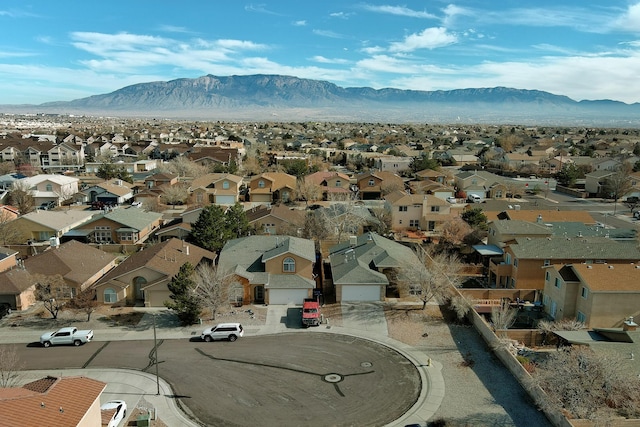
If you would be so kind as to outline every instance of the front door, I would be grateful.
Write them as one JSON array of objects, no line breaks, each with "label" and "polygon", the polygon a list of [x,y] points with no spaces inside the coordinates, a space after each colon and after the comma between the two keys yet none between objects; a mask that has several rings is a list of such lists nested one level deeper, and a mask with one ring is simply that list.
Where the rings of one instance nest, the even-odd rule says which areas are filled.
[{"label": "front door", "polygon": [[260,285],[259,285],[254,288],[254,302],[257,303],[264,303],[264,286]]}]

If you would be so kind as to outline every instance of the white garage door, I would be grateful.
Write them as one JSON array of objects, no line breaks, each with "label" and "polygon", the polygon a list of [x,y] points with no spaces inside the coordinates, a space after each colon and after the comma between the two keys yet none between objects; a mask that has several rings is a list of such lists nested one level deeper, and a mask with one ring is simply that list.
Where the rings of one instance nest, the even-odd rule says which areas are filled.
[{"label": "white garage door", "polygon": [[284,305],[292,303],[297,305],[301,305],[303,303],[304,299],[308,297],[308,291],[305,289],[269,289],[269,304],[282,304]]},{"label": "white garage door", "polygon": [[233,205],[235,202],[235,197],[232,195],[227,195],[223,196],[216,196],[216,204]]},{"label": "white garage door", "polygon": [[380,301],[381,287],[378,285],[342,285],[342,301],[346,302],[351,301]]}]

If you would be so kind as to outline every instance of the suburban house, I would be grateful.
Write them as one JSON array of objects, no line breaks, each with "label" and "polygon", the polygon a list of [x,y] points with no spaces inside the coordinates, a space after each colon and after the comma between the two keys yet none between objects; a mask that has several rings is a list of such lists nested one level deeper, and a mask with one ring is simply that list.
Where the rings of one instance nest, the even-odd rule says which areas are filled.
[{"label": "suburban house", "polygon": [[488,225],[487,244],[496,246],[499,248],[503,248],[508,244],[519,238],[543,238],[553,236],[553,231],[551,228],[539,223],[520,220],[506,220],[501,220],[491,221]]},{"label": "suburban house", "polygon": [[[128,161],[118,162],[117,165],[118,167],[122,168],[131,174],[136,174],[147,173],[157,169],[161,161],[154,159],[141,159],[143,160],[132,161]],[[101,162],[86,162],[85,165],[85,172],[94,174],[97,173],[99,169],[104,164]]]},{"label": "suburban house", "polygon": [[100,396],[107,386],[104,382],[81,376],[72,376],[58,377],[48,376],[18,387],[0,388],[0,419],[3,427],[94,427],[102,425],[100,402]]},{"label": "suburban house", "polygon": [[382,156],[374,159],[374,166],[377,170],[382,171],[390,172],[396,174],[402,171],[410,170],[414,158],[406,156],[405,157],[395,156]]},{"label": "suburban house", "polygon": [[17,264],[17,257],[19,252],[12,249],[0,246],[0,272],[8,270],[15,267]]},{"label": "suburban house", "polygon": [[74,228],[86,223],[93,218],[95,212],[69,209],[70,210],[56,210],[48,211],[36,210],[21,216],[14,220],[12,224],[20,230],[23,237],[23,242],[31,241],[36,242],[47,241],[53,237],[60,238]]},{"label": "suburban house", "polygon": [[498,259],[492,259],[489,265],[489,281],[490,285],[500,288],[533,289],[544,290],[544,268],[553,265],[576,264],[584,263],[589,264],[628,264],[640,261],[640,251],[636,248],[636,241],[620,242],[604,237],[579,237],[555,236],[544,238],[519,238],[504,247],[504,255]]},{"label": "suburban house", "polygon": [[449,174],[442,171],[435,170],[431,169],[425,169],[420,171],[416,172],[416,177],[421,180],[427,180],[439,183],[443,185],[450,185],[454,183],[453,179],[449,175]]},{"label": "suburban house", "polygon": [[479,171],[464,171],[455,175],[455,187],[467,194],[476,194],[484,198],[487,192],[486,185],[489,183],[487,177],[480,174]]},{"label": "suburban house", "polygon": [[327,171],[323,171],[321,172],[317,172],[308,175],[304,178],[306,182],[315,184],[321,187],[322,191],[323,200],[330,200],[333,195],[339,195],[350,196],[352,192],[350,188],[350,180],[349,176],[341,172]]},{"label": "suburban house", "polygon": [[95,247],[76,241],[69,241],[59,246],[51,248],[34,256],[27,257],[23,262],[23,267],[32,277],[43,276],[60,276],[64,281],[67,288],[51,292],[57,299],[69,299],[91,286],[105,274],[116,266],[117,255],[105,252]]},{"label": "suburban house", "polygon": [[294,199],[297,186],[297,181],[295,176],[284,173],[276,172],[267,172],[253,177],[249,184],[249,196],[251,202],[266,203],[287,202]]},{"label": "suburban house", "polygon": [[242,182],[242,177],[236,175],[225,173],[212,173],[194,178],[189,187],[190,203],[201,206],[210,204],[227,205],[232,205],[239,201],[240,189]]},{"label": "suburban house", "polygon": [[122,204],[133,198],[133,185],[125,181],[118,179],[114,179],[95,184],[84,189],[75,195],[74,198],[77,202],[85,203],[100,202],[107,204],[118,205]]},{"label": "suburban house", "polygon": [[54,202],[57,207],[65,201],[69,199],[78,192],[78,185],[79,179],[75,177],[71,177],[57,174],[40,174],[17,181],[15,185],[23,186],[31,191],[36,206],[48,202]]},{"label": "suburban house", "polygon": [[314,270],[316,263],[315,243],[311,240],[288,236],[271,236],[263,235],[245,237],[228,241],[220,252],[218,268],[234,274],[238,288],[242,287],[242,303],[290,304],[302,304],[305,298],[313,297],[313,292],[316,287],[316,274]]},{"label": "suburban house", "polygon": [[640,278],[640,264],[636,263],[618,264],[578,264],[552,265],[546,268],[544,285],[543,302],[545,312],[555,320],[572,319],[582,322],[590,328],[606,328],[621,327],[626,318],[640,316],[640,289],[638,285]]},{"label": "suburban house", "polygon": [[384,300],[387,287],[390,283],[389,278],[396,268],[409,266],[419,262],[415,253],[408,247],[394,241],[385,238],[373,232],[369,232],[358,236],[351,236],[348,241],[334,246],[329,249],[329,258],[331,275],[330,279],[335,287],[336,302],[355,302],[378,301]]},{"label": "suburban house", "polygon": [[292,209],[284,205],[278,205],[270,206],[260,205],[249,209],[246,213],[247,219],[251,227],[257,234],[278,235],[298,235],[299,231],[304,227],[306,211],[298,209]]},{"label": "suburban house", "polygon": [[218,146],[199,146],[194,148],[185,156],[190,160],[201,165],[210,167],[218,165],[221,166],[228,166],[235,163],[238,167],[241,164],[242,156],[238,149]]},{"label": "suburban house", "polygon": [[171,280],[179,271],[182,265],[188,262],[195,267],[202,265],[212,265],[217,257],[214,253],[177,239],[172,239],[147,247],[133,254],[99,280],[94,287],[96,289],[97,299],[100,303],[125,305],[142,304],[146,307],[164,307],[164,302],[170,300],[170,292],[167,286]]},{"label": "suburban house", "polygon": [[100,213],[78,226],[63,236],[63,240],[75,239],[87,242],[97,243],[137,244],[145,242],[162,224],[162,214],[155,212],[148,212],[135,207],[123,208],[122,207],[106,212]]},{"label": "suburban house", "polygon": [[442,224],[452,219],[451,210],[451,204],[440,198],[435,196],[423,194],[411,194],[403,190],[399,190],[389,194],[385,197],[387,208],[391,213],[391,227],[394,231],[409,230],[421,230],[433,232],[442,226]]},{"label": "suburban house", "polygon": [[385,193],[386,194],[392,191],[404,189],[404,182],[401,177],[391,172],[381,171],[376,172],[369,172],[361,174],[356,177],[356,183],[359,193],[359,198],[363,200],[374,200],[381,199]]},{"label": "suburban house", "polygon": [[313,211],[313,215],[319,218],[326,228],[327,232],[339,241],[346,239],[350,235],[357,235],[362,234],[376,227],[379,223],[379,219],[375,217],[367,206],[361,205],[362,202],[335,202],[326,207],[322,207]]}]

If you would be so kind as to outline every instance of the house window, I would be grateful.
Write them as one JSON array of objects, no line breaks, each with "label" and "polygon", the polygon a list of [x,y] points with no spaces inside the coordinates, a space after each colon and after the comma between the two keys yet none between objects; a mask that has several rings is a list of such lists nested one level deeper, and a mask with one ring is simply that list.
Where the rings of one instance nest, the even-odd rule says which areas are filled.
[{"label": "house window", "polygon": [[511,263],[511,254],[507,253],[505,259],[505,264],[510,265]]},{"label": "house window", "polygon": [[295,272],[295,261],[292,257],[288,257],[284,259],[283,264],[283,271],[286,272]]},{"label": "house window", "polygon": [[550,274],[548,270],[545,274],[545,281],[548,282],[550,278]]},{"label": "house window", "polygon": [[419,227],[419,220],[410,220],[409,226],[412,227]]},{"label": "house window", "polygon": [[104,302],[107,303],[113,303],[117,302],[117,295],[115,290],[111,288],[106,288],[104,291]]},{"label": "house window", "polygon": [[544,260],[544,264],[542,265],[546,266],[550,266],[551,265],[550,260],[546,259],[548,260]]},{"label": "house window", "polygon": [[516,282],[515,278],[511,278],[511,288],[515,288],[516,286]]},{"label": "house window", "polygon": [[335,183],[335,187],[341,187],[341,180],[336,180]]},{"label": "house window", "polygon": [[402,225],[402,219],[399,219],[398,221],[399,225]]},{"label": "house window", "polygon": [[408,208],[407,206],[399,206],[399,212],[407,212]]},{"label": "house window", "polygon": [[502,192],[501,190],[497,190],[495,194],[495,197],[498,198],[502,198]]},{"label": "house window", "polygon": [[420,285],[418,284],[410,284],[409,289],[409,294],[412,295],[421,295],[422,293],[422,289]]},{"label": "house window", "polygon": [[198,203],[202,203],[203,199],[203,194],[199,192],[200,193],[196,193],[196,202]]},{"label": "house window", "polygon": [[555,278],[555,287],[557,288],[561,288],[561,282],[559,278]]},{"label": "house window", "polygon": [[583,313],[579,311],[577,313],[576,319],[577,321],[582,323],[586,323],[586,315]]},{"label": "house window", "polygon": [[46,184],[46,189],[45,191],[49,192],[53,191],[53,189],[52,184]]},{"label": "house window", "polygon": [[431,212],[439,212],[440,210],[440,206],[431,206]]},{"label": "house window", "polygon": [[588,289],[586,287],[582,287],[581,294],[582,298],[587,299],[588,297]]},{"label": "house window", "polygon": [[224,181],[223,184],[223,189],[229,189],[230,187],[230,183],[228,181]]},{"label": "house window", "polygon": [[368,186],[372,187],[373,186],[375,185],[375,181],[374,179],[370,179],[368,182]]},{"label": "house window", "polygon": [[258,183],[258,187],[260,188],[264,188],[265,186],[265,182],[262,180],[261,179]]},{"label": "house window", "polygon": [[514,267],[518,267],[518,259],[514,259]]}]

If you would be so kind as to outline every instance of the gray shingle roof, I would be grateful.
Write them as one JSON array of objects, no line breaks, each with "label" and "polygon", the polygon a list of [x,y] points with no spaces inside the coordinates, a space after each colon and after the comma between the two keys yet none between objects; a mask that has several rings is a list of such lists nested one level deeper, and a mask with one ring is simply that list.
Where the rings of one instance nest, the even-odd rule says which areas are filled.
[{"label": "gray shingle roof", "polygon": [[149,212],[139,209],[129,209],[119,208],[102,215],[105,218],[112,220],[125,226],[137,230],[141,230],[149,226],[149,224],[162,218],[162,214],[154,212]]},{"label": "gray shingle roof", "polygon": [[334,284],[350,284],[367,283],[384,284],[388,283],[386,276],[375,269],[384,268],[396,268],[405,265],[413,259],[418,262],[416,255],[411,249],[401,244],[383,237],[375,233],[366,233],[357,237],[357,242],[353,246],[349,242],[341,243],[329,249]]},{"label": "gray shingle roof", "polygon": [[554,237],[546,238],[524,238],[516,239],[517,244],[511,245],[510,247],[516,257],[520,259],[578,259],[593,260],[620,259],[634,261],[640,260],[640,252],[637,248],[635,242],[619,242],[603,237],[586,237],[576,238]]}]

